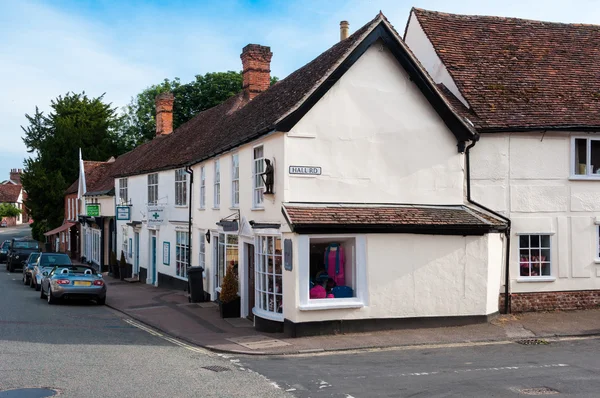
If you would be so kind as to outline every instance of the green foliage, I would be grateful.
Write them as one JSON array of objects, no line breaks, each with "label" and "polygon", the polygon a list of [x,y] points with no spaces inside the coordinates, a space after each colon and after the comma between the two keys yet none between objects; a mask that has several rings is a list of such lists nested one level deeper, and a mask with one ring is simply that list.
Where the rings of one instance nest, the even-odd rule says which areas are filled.
[{"label": "green foliage", "polygon": [[86,160],[104,161],[116,154],[119,147],[117,129],[120,125],[120,119],[113,107],[103,102],[103,96],[91,98],[84,94],[68,93],[51,101],[51,111],[46,115],[36,107],[34,115],[26,115],[29,125],[22,128],[25,133],[24,142],[32,156],[25,160],[23,173],[21,178],[24,189],[28,194],[25,203],[33,219],[32,234],[35,239],[43,240],[43,233],[62,224],[64,213],[64,190],[78,178],[78,152],[81,147]]},{"label": "green foliage", "polygon": [[121,251],[121,254],[119,262],[119,267],[122,268],[126,268],[127,265],[124,253],[125,252]]},{"label": "green foliage", "polygon": [[[242,90],[242,73],[233,71],[222,72],[207,73],[203,75],[197,75],[194,81],[182,85],[178,77],[172,80],[166,79],[159,84],[150,86],[139,94],[125,107],[121,127],[120,143],[125,146],[121,150],[129,150],[138,145],[153,138],[156,131],[156,122],[155,97],[161,93],[171,91],[175,97],[173,115],[173,127],[176,128],[188,121],[200,112],[220,104]],[[275,84],[279,79],[275,77],[271,77],[271,84]]]},{"label": "green foliage", "polygon": [[0,203],[0,218],[7,217],[16,217],[21,214],[21,210],[19,209],[15,206],[9,203]]},{"label": "green foliage", "polygon": [[236,277],[233,265],[229,265],[226,273],[223,279],[221,286],[221,291],[219,297],[220,301],[224,303],[228,303],[233,301],[237,298],[238,286],[238,281]]}]

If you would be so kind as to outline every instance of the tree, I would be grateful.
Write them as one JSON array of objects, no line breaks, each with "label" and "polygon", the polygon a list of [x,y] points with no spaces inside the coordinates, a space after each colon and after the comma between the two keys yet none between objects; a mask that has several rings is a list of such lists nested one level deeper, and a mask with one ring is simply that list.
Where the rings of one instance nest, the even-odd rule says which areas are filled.
[{"label": "tree", "polygon": [[24,189],[27,193],[26,205],[34,221],[32,228],[33,237],[41,240],[45,231],[61,225],[64,213],[64,191],[78,176],[78,152],[80,147],[88,160],[103,161],[118,153],[119,147],[117,129],[120,125],[120,119],[115,108],[103,102],[103,96],[91,98],[84,94],[68,93],[51,101],[51,111],[46,115],[36,107],[34,115],[26,115],[29,125],[22,128],[25,133],[24,142],[32,156],[25,160],[22,181]]},{"label": "tree", "polygon": [[7,217],[16,217],[22,213],[22,211],[12,204],[8,203],[0,203],[0,218]]},{"label": "tree", "polygon": [[[233,71],[207,73],[203,75],[197,75],[194,81],[182,85],[178,77],[172,80],[166,79],[159,84],[150,86],[140,93],[125,107],[120,142],[126,146],[122,150],[128,150],[146,141],[150,140],[155,136],[156,128],[155,119],[156,115],[155,108],[155,97],[160,93],[171,91],[175,98],[173,114],[173,127],[176,128],[189,120],[199,113],[221,103],[242,90],[242,73]],[[278,81],[278,77],[271,77],[271,85]]]}]

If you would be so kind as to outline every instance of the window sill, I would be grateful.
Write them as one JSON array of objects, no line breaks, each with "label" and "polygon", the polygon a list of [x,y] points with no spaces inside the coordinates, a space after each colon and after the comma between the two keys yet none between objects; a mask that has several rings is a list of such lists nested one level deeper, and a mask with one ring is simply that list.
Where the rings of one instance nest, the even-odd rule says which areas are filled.
[{"label": "window sill", "polygon": [[251,211],[263,211],[265,210],[264,207],[253,207],[252,206]]},{"label": "window sill", "polygon": [[220,210],[220,207],[212,207],[212,210]]},{"label": "window sill", "polygon": [[303,304],[299,305],[299,311],[325,310],[346,309],[355,309],[362,308],[365,306],[363,302],[357,299],[316,299],[310,300],[308,304]]},{"label": "window sill", "polygon": [[577,181],[578,180],[600,180],[600,175],[571,175],[569,178],[569,180],[573,180]]},{"label": "window sill", "polygon": [[174,205],[175,208],[186,208],[189,206],[185,205]]},{"label": "window sill", "polygon": [[256,307],[252,308],[253,309],[251,310],[254,315],[259,317],[265,319],[273,321],[282,322],[284,321],[284,315],[280,313],[276,313],[260,309]]},{"label": "window sill", "polygon": [[552,282],[556,281],[556,278],[551,276],[546,276],[542,277],[521,277],[517,278],[517,282],[519,283],[540,282]]},{"label": "window sill", "polygon": [[600,259],[595,259],[594,262],[596,264],[600,264]]},{"label": "window sill", "polygon": [[202,207],[201,207],[196,210],[203,211],[207,209],[203,207]]},{"label": "window sill", "polygon": [[239,205],[237,206],[232,206],[228,209],[231,210],[239,210]]}]

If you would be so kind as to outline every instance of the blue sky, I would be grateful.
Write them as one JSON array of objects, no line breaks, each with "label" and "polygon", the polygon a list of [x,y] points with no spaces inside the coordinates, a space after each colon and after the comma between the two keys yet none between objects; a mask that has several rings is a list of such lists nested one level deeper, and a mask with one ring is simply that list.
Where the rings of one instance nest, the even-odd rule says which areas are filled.
[{"label": "blue sky", "polygon": [[339,20],[349,20],[351,33],[370,20],[381,10],[398,30],[403,32],[411,6],[454,13],[508,16],[552,21],[600,24],[600,8],[597,0],[519,0],[492,1],[472,0],[377,0],[277,1],[273,0],[165,1],[64,0],[58,1],[0,0],[0,161],[0,181],[6,179],[11,168],[21,167],[27,154],[21,138],[26,113],[33,113],[36,105],[47,111],[50,100],[69,91],[82,92],[95,96],[105,93],[105,99],[121,108],[140,90],[165,78],[179,77],[185,82],[192,80],[194,75],[209,72],[241,69],[239,54],[247,43],[267,44],[273,50],[272,74],[282,78],[309,61],[339,40]]}]

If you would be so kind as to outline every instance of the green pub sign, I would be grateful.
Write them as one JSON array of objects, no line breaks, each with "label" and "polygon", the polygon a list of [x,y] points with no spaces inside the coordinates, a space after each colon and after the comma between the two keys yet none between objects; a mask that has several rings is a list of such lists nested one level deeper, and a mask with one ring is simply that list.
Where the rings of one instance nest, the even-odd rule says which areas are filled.
[{"label": "green pub sign", "polygon": [[98,204],[87,204],[86,206],[87,216],[100,216],[100,205]]}]

